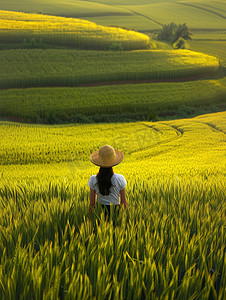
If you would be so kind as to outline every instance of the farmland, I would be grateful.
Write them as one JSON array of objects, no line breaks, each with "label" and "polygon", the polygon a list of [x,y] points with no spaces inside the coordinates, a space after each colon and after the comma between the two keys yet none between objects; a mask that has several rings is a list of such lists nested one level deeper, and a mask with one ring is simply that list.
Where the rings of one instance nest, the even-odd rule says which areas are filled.
[{"label": "farmland", "polygon": [[[85,300],[95,295],[99,298],[104,293],[106,297],[136,299],[143,297],[174,297],[181,299],[192,297],[208,299],[209,295],[216,295],[217,299],[224,299],[224,250],[223,212],[225,208],[223,152],[225,145],[225,112],[197,117],[192,119],[152,123],[146,122],[118,124],[52,126],[28,125],[1,122],[0,133],[3,138],[4,153],[8,153],[7,157],[2,156],[1,175],[1,206],[0,249],[1,255],[0,294],[10,298],[19,295],[24,298],[28,298],[32,295],[34,299],[59,297],[68,299],[79,292]],[[128,181],[127,193],[129,209],[121,214],[114,227],[111,223],[105,223],[98,204],[96,208],[96,214],[91,217],[86,216],[88,208],[88,193],[87,178],[98,170],[88,162],[90,153],[104,143],[109,143],[125,152],[125,161],[114,170],[119,173],[123,173]]]},{"label": "farmland", "polygon": [[[161,28],[161,24],[173,22],[187,22],[192,29],[196,30],[201,28],[205,29],[226,29],[225,24],[226,6],[224,0],[208,0],[204,1],[200,0],[196,1],[192,0],[183,1],[167,0],[162,1],[152,0],[145,0],[139,1],[139,6],[137,1],[122,0],[114,1],[103,0],[98,2],[94,1],[68,1],[62,0],[52,1],[54,0],[38,1],[32,0],[28,2],[23,0],[17,4],[12,0],[5,1],[0,0],[0,8],[6,10],[12,10],[37,13],[42,12],[43,14],[58,15],[70,17],[84,18],[102,25],[108,26],[115,25],[128,27],[144,31],[152,31]],[[139,22],[136,21],[139,16]]]},{"label": "farmland", "polygon": [[108,49],[115,43],[120,43],[121,47],[126,50],[143,49],[147,48],[149,43],[149,36],[130,30],[126,30],[119,28],[114,28],[101,26],[91,22],[79,19],[48,16],[37,14],[29,14],[17,12],[4,11],[0,10],[0,38],[2,44],[12,44],[14,43],[25,44],[35,38],[40,45],[44,44],[57,45],[67,47],[71,47],[83,49]]},{"label": "farmland", "polygon": [[[165,114],[182,115],[187,112],[194,113],[201,110],[206,107],[217,106],[225,107],[226,89],[225,79],[220,80],[200,80],[184,82],[177,82],[132,84],[74,88],[47,88],[11,89],[2,91],[0,97],[0,109],[2,117],[15,118],[26,121],[46,123],[57,123],[61,121],[84,122],[98,122],[111,120],[115,115],[115,120],[122,122],[129,118],[133,119],[140,115],[147,120],[149,114],[154,118]],[[183,96],[183,101],[180,100]]]},{"label": "farmland", "polygon": [[201,40],[203,41],[193,41],[190,46],[191,49],[195,51],[198,51],[206,53],[210,55],[213,55],[219,59],[224,66],[226,66],[226,54],[225,50],[226,46],[226,41],[205,41]]},{"label": "farmland", "polygon": [[48,86],[77,86],[80,84],[129,80],[165,79],[174,78],[179,78],[216,73],[219,67],[219,61],[214,57],[199,53],[193,52],[188,50],[166,51],[163,50],[123,52],[117,51],[109,52],[66,50],[41,50],[36,49],[32,50],[8,50],[0,52],[0,65],[1,69],[0,88],[8,88]]},{"label": "farmland", "polygon": [[[56,0],[0,1],[0,191],[0,299],[62,299],[129,300],[135,299],[224,300],[226,296],[225,216],[226,208],[225,200],[226,84],[225,28],[226,6],[224,0],[204,0],[102,0],[98,1]],[[90,189],[87,183],[90,176],[98,173],[98,167],[90,163],[90,154],[106,143],[125,153],[121,164],[114,167],[114,172],[123,174],[127,180],[126,193],[128,206],[126,210],[122,208],[117,216],[112,212],[109,222],[106,222],[100,203],[96,203],[95,211],[89,216]],[[162,25],[170,22],[187,23],[193,34],[187,50],[173,50],[172,45],[153,39]]]}]

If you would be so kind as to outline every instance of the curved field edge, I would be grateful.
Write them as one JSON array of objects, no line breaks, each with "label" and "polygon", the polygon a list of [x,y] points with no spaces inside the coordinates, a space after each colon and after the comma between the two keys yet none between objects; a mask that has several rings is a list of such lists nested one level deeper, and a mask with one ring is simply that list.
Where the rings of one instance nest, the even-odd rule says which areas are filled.
[{"label": "curved field edge", "polygon": [[[184,2],[172,1],[140,1],[138,6],[136,1],[127,2],[125,1],[117,1],[111,2],[102,0],[100,4],[95,1],[65,1],[61,0],[55,1],[31,1],[27,2],[21,1],[18,5],[13,1],[0,1],[2,9],[15,10],[22,10],[26,12],[34,12],[39,13],[41,8],[42,13],[60,15],[70,17],[79,17],[79,15],[92,21],[93,20],[99,24],[106,25],[116,25],[123,26],[140,30],[152,31],[161,28],[158,24],[166,24],[175,21],[183,23],[186,22],[192,29],[209,28],[210,30],[216,28],[225,28],[224,19],[219,16],[220,15],[225,14],[225,5],[223,1],[198,1],[187,1],[183,4],[194,4],[200,7],[192,7],[181,5]],[[141,20],[133,19],[139,16]],[[122,16],[124,13],[125,17]]]},{"label": "curved field edge", "polygon": [[101,82],[115,82],[128,80],[169,79],[177,79],[188,78],[192,76],[197,76],[211,74],[216,74],[219,70],[219,60],[212,56],[201,53],[188,50],[150,50],[125,52],[107,51],[90,51],[68,50],[35,50],[6,50],[0,51],[0,66],[1,70],[0,79],[0,88],[44,87],[47,86],[77,86],[81,84],[89,84]]},{"label": "curved field edge", "polygon": [[150,39],[147,35],[130,30],[123,29],[121,28],[101,26],[89,21],[71,18],[67,18],[37,14],[29,14],[18,12],[13,12],[0,10],[0,35],[1,43],[7,44],[16,43],[25,44],[33,39],[36,39],[36,43],[42,44],[55,45],[85,49],[109,49],[111,46],[116,44],[125,50],[147,49],[150,41]]},{"label": "curved field edge", "polygon": [[[100,295],[118,297],[119,293],[126,299],[133,299],[132,295],[128,297],[131,291],[137,300],[147,297],[173,297],[183,300],[184,296],[208,299],[214,293],[218,299],[223,299],[224,292],[225,226],[224,216],[225,206],[225,169],[222,163],[225,146],[225,112],[197,117],[192,119],[153,123],[125,124],[123,135],[116,124],[105,125],[36,126],[7,123],[0,123],[8,126],[7,141],[15,128],[28,131],[23,137],[25,154],[30,152],[26,144],[28,135],[33,141],[33,155],[37,154],[37,145],[47,150],[46,155],[51,156],[47,149],[50,141],[42,132],[55,134],[56,145],[61,142],[62,158],[68,150],[63,131],[68,133],[66,138],[78,142],[75,149],[78,158],[84,153],[84,161],[79,160],[61,163],[1,166],[0,199],[0,252],[1,256],[0,289],[0,297],[8,299],[13,292],[18,298],[45,297],[47,289],[52,298],[60,298],[62,294],[69,299],[79,292],[87,299]],[[128,209],[120,213],[118,219],[113,215],[109,223],[105,221],[97,204],[93,216],[87,217],[89,198],[88,178],[99,170],[89,162],[90,151],[98,148],[99,144],[113,141],[114,133],[118,133],[115,139],[114,146],[126,152],[125,159],[119,166],[115,167],[115,172],[123,174],[127,180]],[[158,138],[181,132],[179,138],[159,145],[159,155],[153,155],[157,149],[149,148],[146,153],[137,151],[130,154],[127,150],[136,150],[137,144],[132,144],[139,136],[142,126],[145,132]],[[146,139],[147,146],[152,140]],[[144,150],[141,139],[140,146]],[[95,284],[98,277],[99,285]],[[126,137],[125,144],[121,143]]]},{"label": "curved field edge", "polygon": [[[0,122],[0,132],[2,137],[1,152],[1,159],[0,163],[3,165],[16,164],[28,164],[66,162],[83,163],[85,167],[89,161],[89,155],[94,151],[100,147],[102,143],[108,143],[113,145],[117,149],[119,146],[125,155],[124,163],[136,162],[136,163],[147,160],[151,163],[158,159],[156,153],[161,154],[159,158],[169,155],[167,160],[171,157],[183,159],[183,154],[195,162],[195,154],[199,156],[205,150],[208,139],[212,136],[219,147],[222,146],[226,131],[225,122],[225,112],[199,116],[194,118],[169,121],[149,122],[144,122],[117,124],[112,123],[108,124],[86,124],[56,125],[52,126],[44,125],[30,125],[11,122]],[[171,150],[168,155],[163,150]],[[7,152],[7,156],[2,154]],[[207,158],[203,156],[203,161]],[[199,138],[195,139],[196,134]],[[196,150],[197,144],[200,144]],[[180,155],[176,152],[180,151]]]},{"label": "curved field edge", "polygon": [[212,55],[216,57],[220,60],[220,62],[225,69],[226,67],[226,50],[225,52],[226,46],[226,41],[192,41],[190,44],[190,46],[191,50],[206,53]]},{"label": "curved field edge", "polygon": [[226,88],[225,78],[220,80],[199,80],[190,82],[176,83],[153,83],[117,85],[93,87],[71,88],[43,88],[3,90],[0,95],[0,117],[28,122],[39,123],[80,122],[101,122],[114,119],[120,122],[124,122],[129,118],[133,119],[146,118],[155,119],[162,116],[182,116],[187,113],[188,115],[209,107],[217,106],[221,106],[221,110],[225,108]]}]

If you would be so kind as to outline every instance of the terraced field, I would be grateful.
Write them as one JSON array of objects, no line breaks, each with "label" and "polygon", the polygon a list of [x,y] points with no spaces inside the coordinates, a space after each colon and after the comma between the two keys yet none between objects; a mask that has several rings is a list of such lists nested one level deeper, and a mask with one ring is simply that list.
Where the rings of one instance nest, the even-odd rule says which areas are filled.
[{"label": "terraced field", "polygon": [[[74,1],[56,0],[58,1],[49,0],[45,1],[41,0],[38,1],[32,0],[28,2],[23,0],[18,4],[11,0],[6,1],[0,0],[0,5],[1,9],[10,10],[17,10],[27,12],[40,12],[48,14],[75,17],[82,17],[106,26],[113,25],[124,26],[138,30],[147,31],[152,31],[161,28],[161,24],[165,24],[170,22],[183,23],[185,22],[194,30],[202,28],[205,29],[226,29],[225,21],[226,11],[226,5],[224,0],[213,1],[209,0],[204,1],[200,0],[196,1],[192,0],[183,1],[167,0],[160,1],[154,0],[147,0],[139,1],[139,6],[136,1],[129,1],[125,0],[111,1],[106,0],[98,1]],[[137,17],[140,20],[137,22]]]},{"label": "terraced field", "polygon": [[191,114],[214,105],[221,107],[225,106],[226,92],[226,86],[224,78],[223,80],[200,80],[184,82],[131,84],[74,88],[48,88],[18,89],[2,90],[0,97],[0,106],[1,116],[6,118],[29,122],[54,123],[58,123],[63,120],[69,122],[97,122],[113,120],[124,122],[128,119],[136,119],[136,115],[141,119],[155,119],[162,116],[170,115],[175,117],[182,116],[187,113]]},{"label": "terraced field", "polygon": [[213,55],[218,58],[223,65],[226,66],[226,50],[225,52],[226,46],[226,41],[192,41],[194,42],[190,43],[190,49],[195,50],[193,51],[198,51],[209,54],[209,55]]},{"label": "terraced field", "polygon": [[[183,109],[195,112],[197,108],[218,105],[224,105],[225,94],[225,79],[199,80],[203,76],[218,76],[219,61],[214,57],[187,50],[164,50],[121,52],[110,52],[62,50],[31,50],[6,50],[0,52],[1,62],[0,86],[8,91],[2,91],[0,98],[0,116],[16,120],[50,123],[61,122],[90,122],[107,121],[108,116],[118,121],[126,119],[134,119],[138,114],[140,119],[147,119],[148,115],[153,118],[162,114],[172,114],[177,110],[183,115]],[[62,88],[69,86],[84,86],[79,88]],[[19,90],[14,88],[30,88]],[[106,84],[111,86],[96,86]],[[42,87],[37,90],[33,87]]]},{"label": "terraced field", "polygon": [[101,26],[91,22],[79,19],[50,16],[38,14],[30,14],[0,10],[0,32],[1,44],[11,44],[15,43],[24,44],[25,49],[27,43],[35,42],[39,43],[39,47],[43,44],[76,48],[83,49],[109,49],[112,45],[120,43],[120,46],[125,50],[144,49],[148,47],[149,43],[149,36],[129,30],[125,30],[120,28],[114,28]]},{"label": "terraced field", "polygon": [[122,52],[111,52],[60,50],[36,50],[9,50],[0,52],[0,64],[1,68],[0,81],[0,87],[5,88],[49,86],[77,86],[80,84],[89,84],[101,82],[116,82],[130,80],[169,79],[171,78],[176,79],[217,73],[219,66],[219,61],[214,57],[199,53],[187,50],[167,51],[162,50],[146,51]]},{"label": "terraced field", "polygon": [[[113,50],[132,49],[135,36],[147,43],[147,37],[141,34],[116,28],[104,28],[86,21],[70,19],[76,17],[96,20],[98,24],[123,26],[149,32],[160,29],[163,24],[169,22],[187,22],[194,32],[194,40],[190,44],[191,49],[202,53],[187,50],[123,51],[92,51],[61,49],[48,50],[32,49],[0,51],[0,117],[11,121],[0,119],[0,299],[74,299],[75,295],[80,299],[184,299],[224,300],[226,271],[225,258],[225,178],[226,112],[219,112],[225,109],[226,92],[224,43],[226,6],[223,0],[205,1],[139,0],[112,0],[88,1],[58,0],[0,1],[0,9],[40,13],[35,15],[19,13],[2,13],[0,36],[6,38],[0,42],[0,49],[31,47],[42,37],[56,45],[56,39],[65,49],[79,32],[83,46],[101,44],[101,48],[113,46]],[[93,214],[88,216],[89,195],[88,178],[99,171],[89,160],[90,154],[106,143],[123,152],[125,156],[123,162],[114,168],[115,172],[124,175],[127,181],[126,193],[128,208],[120,211],[117,217],[112,211],[109,222],[105,221],[103,212],[98,202]],[[171,48],[163,42],[152,41],[152,47]],[[188,116],[210,110],[218,113],[204,114],[188,119]],[[23,124],[19,122],[62,124],[58,125]],[[43,16],[40,12],[69,18]],[[7,19],[10,14],[17,15],[16,21]],[[30,38],[22,45],[20,40]],[[172,119],[167,121],[164,117],[169,115]],[[31,41],[34,36],[39,39]],[[117,123],[110,122],[113,118]]]}]

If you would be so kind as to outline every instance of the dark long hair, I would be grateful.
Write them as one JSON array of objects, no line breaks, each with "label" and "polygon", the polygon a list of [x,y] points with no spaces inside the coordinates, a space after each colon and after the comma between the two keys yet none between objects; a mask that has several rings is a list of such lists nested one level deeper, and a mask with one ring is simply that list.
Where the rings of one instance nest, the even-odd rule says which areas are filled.
[{"label": "dark long hair", "polygon": [[110,189],[112,185],[111,180],[112,175],[114,174],[113,171],[112,167],[108,168],[104,168],[100,167],[99,172],[97,175],[97,182],[99,189],[99,190],[102,195],[106,195],[108,196],[110,192]]}]

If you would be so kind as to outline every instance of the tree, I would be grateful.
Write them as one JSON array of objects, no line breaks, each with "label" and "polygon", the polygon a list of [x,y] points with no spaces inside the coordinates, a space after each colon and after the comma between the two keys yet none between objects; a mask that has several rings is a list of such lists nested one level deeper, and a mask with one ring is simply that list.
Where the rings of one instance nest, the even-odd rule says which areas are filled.
[{"label": "tree", "polygon": [[173,21],[172,23],[163,25],[163,27],[161,31],[159,33],[156,39],[168,41],[172,43],[175,43],[180,37],[184,39],[185,40],[191,40],[191,36],[192,34],[186,23],[182,24],[175,24]]}]

